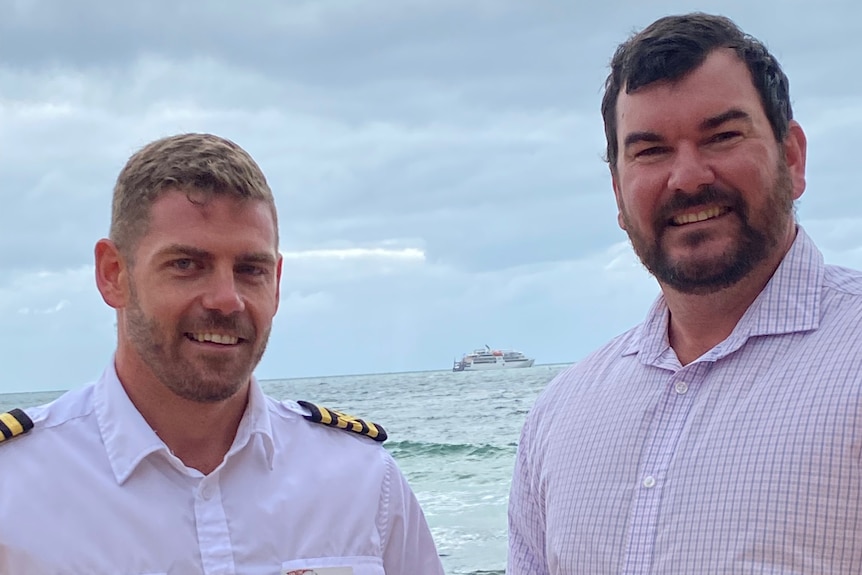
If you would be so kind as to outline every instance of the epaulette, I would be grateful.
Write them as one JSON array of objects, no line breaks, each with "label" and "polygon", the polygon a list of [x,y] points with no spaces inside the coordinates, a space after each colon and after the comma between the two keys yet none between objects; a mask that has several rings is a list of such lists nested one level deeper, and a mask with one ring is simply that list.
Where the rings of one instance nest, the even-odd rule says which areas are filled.
[{"label": "epaulette", "polygon": [[305,401],[299,400],[297,403],[311,412],[310,415],[303,415],[304,418],[313,422],[354,432],[368,437],[379,442],[384,442],[388,437],[386,432],[382,426],[356,417]]},{"label": "epaulette", "polygon": [[29,416],[22,410],[17,408],[5,413],[0,413],[0,443],[12,438],[26,433],[31,430],[34,426],[33,422]]}]

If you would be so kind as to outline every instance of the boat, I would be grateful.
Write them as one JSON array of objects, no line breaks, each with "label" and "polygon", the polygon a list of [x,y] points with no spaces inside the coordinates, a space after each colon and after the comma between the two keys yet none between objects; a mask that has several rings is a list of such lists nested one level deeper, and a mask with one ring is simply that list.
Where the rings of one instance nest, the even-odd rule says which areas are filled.
[{"label": "boat", "polygon": [[476,349],[469,353],[463,355],[461,359],[453,361],[453,371],[473,371],[532,367],[536,359],[527,357],[524,353],[516,350],[511,350],[493,349],[486,345],[483,349]]}]

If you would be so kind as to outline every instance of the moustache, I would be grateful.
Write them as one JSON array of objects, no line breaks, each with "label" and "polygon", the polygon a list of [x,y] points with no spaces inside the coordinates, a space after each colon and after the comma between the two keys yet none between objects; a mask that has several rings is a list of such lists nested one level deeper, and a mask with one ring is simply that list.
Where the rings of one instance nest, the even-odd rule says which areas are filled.
[{"label": "moustache", "polygon": [[198,333],[212,331],[225,332],[245,340],[253,339],[256,333],[253,325],[247,316],[238,314],[224,315],[217,311],[210,310],[200,317],[190,321],[183,323],[181,330],[186,333]]},{"label": "moustache", "polygon": [[654,223],[658,229],[664,227],[677,212],[694,208],[716,205],[727,206],[744,218],[745,214],[745,205],[738,191],[723,189],[710,185],[703,186],[693,193],[676,192],[661,208],[658,212]]}]

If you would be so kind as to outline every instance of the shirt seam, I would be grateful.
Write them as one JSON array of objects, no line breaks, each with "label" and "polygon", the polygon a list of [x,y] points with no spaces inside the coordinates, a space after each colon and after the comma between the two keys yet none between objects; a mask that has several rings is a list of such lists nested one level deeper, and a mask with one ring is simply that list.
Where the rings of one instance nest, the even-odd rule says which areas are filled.
[{"label": "shirt seam", "polygon": [[385,470],[383,479],[381,483],[379,505],[377,522],[380,535],[380,544],[379,553],[382,558],[388,545],[388,541],[391,535],[391,516],[390,512],[391,502],[391,496],[392,468],[395,462],[390,458],[385,456],[385,451],[379,454],[383,459]]}]

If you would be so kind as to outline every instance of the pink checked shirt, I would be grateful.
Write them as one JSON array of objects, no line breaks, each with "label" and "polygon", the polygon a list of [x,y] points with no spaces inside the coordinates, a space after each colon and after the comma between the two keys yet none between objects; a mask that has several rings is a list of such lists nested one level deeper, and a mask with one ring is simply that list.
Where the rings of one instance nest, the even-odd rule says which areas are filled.
[{"label": "pink checked shirt", "polygon": [[668,312],[664,299],[659,296],[643,324],[627,332],[560,375],[542,392],[523,429],[509,501],[510,547],[507,575],[649,575],[767,574],[774,575],[846,575],[862,573],[862,273],[825,265],[819,251],[800,227],[794,244],[772,279],[726,340],[683,368],[667,340]]}]

